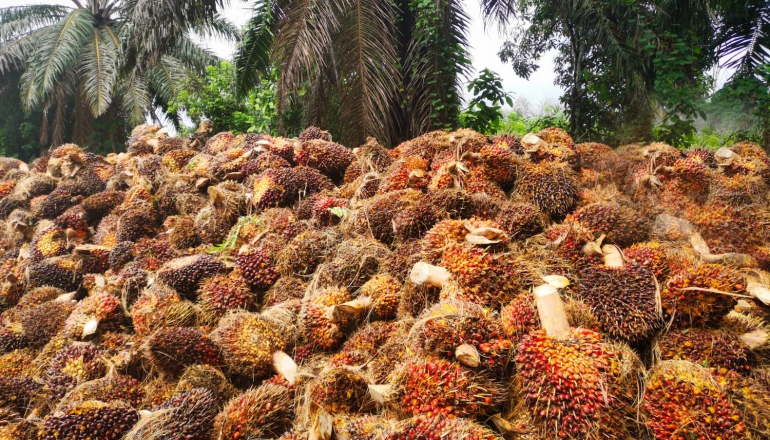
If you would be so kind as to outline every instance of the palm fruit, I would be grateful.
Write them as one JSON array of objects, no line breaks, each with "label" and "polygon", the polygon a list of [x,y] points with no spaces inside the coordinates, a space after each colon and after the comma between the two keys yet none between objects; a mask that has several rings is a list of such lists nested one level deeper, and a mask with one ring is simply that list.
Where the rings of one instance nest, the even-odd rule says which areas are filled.
[{"label": "palm fruit", "polygon": [[394,237],[397,242],[402,242],[414,239],[418,239],[422,236],[440,220],[440,213],[429,201],[429,199],[423,199],[413,206],[397,213],[392,219],[394,233]]},{"label": "palm fruit", "polygon": [[163,282],[183,295],[192,295],[196,290],[200,282],[205,279],[223,271],[225,265],[213,257],[205,254],[200,254],[177,258],[166,263],[157,271],[157,280]]},{"label": "palm fruit", "polygon": [[[467,167],[462,162],[453,160],[445,163],[439,168],[435,169],[428,186],[428,191],[434,191],[442,189],[457,188],[467,188],[467,182],[469,171]],[[438,164],[435,159],[433,165]]]},{"label": "palm fruit", "polygon": [[380,262],[386,258],[390,253],[388,248],[375,240],[364,238],[354,238],[343,241],[335,248],[334,252],[328,255],[324,264],[318,268],[317,275],[320,286],[342,286],[354,291],[362,286],[372,276],[379,271]]},{"label": "palm fruit", "polygon": [[43,385],[38,383],[31,378],[22,376],[13,378],[5,377],[0,377],[0,407],[11,409],[21,415],[26,414],[35,395],[41,391]]},{"label": "palm fruit", "polygon": [[666,361],[654,367],[647,375],[642,408],[646,418],[646,426],[656,438],[739,439],[748,439],[747,428],[739,411],[731,401],[728,395],[707,369],[686,361]]},{"label": "palm fruit", "polygon": [[578,297],[591,307],[594,315],[598,318],[604,331],[613,338],[630,342],[639,342],[647,339],[663,324],[657,304],[658,287],[653,273],[645,267],[634,264],[625,264],[619,248],[606,244],[602,249],[604,256],[604,265],[587,266],[581,273]]},{"label": "palm fruit", "polygon": [[[579,169],[580,159],[574,148],[574,143],[570,140],[569,142],[565,142],[561,139],[556,142],[552,142],[545,140],[538,135],[530,133],[521,138],[520,143],[525,156],[534,163],[557,162],[565,163],[575,170]],[[557,139],[560,136],[556,135]],[[545,136],[550,138],[552,136]]]},{"label": "palm fruit", "polygon": [[692,362],[707,367],[720,367],[742,372],[746,372],[750,370],[754,360],[754,356],[748,346],[743,343],[737,336],[731,332],[719,329],[688,328],[690,329],[673,329],[662,335],[657,341],[656,349],[661,360],[682,360]]},{"label": "palm fruit", "polygon": [[203,152],[214,155],[225,151],[231,146],[235,137],[234,133],[228,132],[220,132],[209,138],[205,144],[202,149]]},{"label": "palm fruit", "polygon": [[381,416],[366,415],[361,417],[339,416],[335,417],[333,423],[333,430],[335,437],[339,440],[376,440],[381,439],[385,430],[388,426],[388,419]]},{"label": "palm fruit", "polygon": [[296,170],[293,168],[283,167],[285,168],[272,168],[265,171],[253,179],[253,199],[255,207],[259,210],[263,210],[272,207],[287,206],[295,201],[298,190],[298,178]]},{"label": "palm fruit", "polygon": [[77,403],[92,400],[97,400],[105,403],[119,401],[125,402],[133,407],[138,407],[144,398],[145,394],[140,381],[129,376],[115,375],[110,375],[105,377],[82,383],[75,388],[66,395],[59,404],[59,408],[67,407]]},{"label": "palm fruit", "polygon": [[93,243],[104,246],[111,249],[118,243],[117,237],[116,235],[119,216],[115,214],[110,214],[103,218],[99,223],[97,227],[96,232],[93,238]]},{"label": "palm fruit", "polygon": [[116,235],[117,241],[136,241],[142,237],[155,235],[155,230],[158,217],[157,211],[153,208],[151,204],[143,202],[135,202],[121,214],[117,224]]},{"label": "palm fruit", "polygon": [[29,342],[25,336],[23,328],[19,322],[19,312],[15,309],[11,309],[1,316],[0,317],[0,353],[7,353],[19,349],[27,347]]},{"label": "palm fruit", "polygon": [[216,407],[221,408],[237,393],[237,391],[222,372],[218,368],[206,365],[193,365],[186,368],[182,373],[176,385],[175,390],[176,395],[196,389],[206,389],[212,393]]},{"label": "palm fruit", "polygon": [[[522,292],[500,311],[500,322],[502,334],[517,345],[525,335],[541,328],[534,297],[530,292]],[[598,331],[600,326],[590,307],[582,302],[568,297],[564,297],[564,306],[570,326],[577,327]]]},{"label": "palm fruit", "polygon": [[19,319],[22,329],[22,334],[31,347],[42,347],[52,338],[64,328],[66,321],[75,307],[73,303],[53,300],[42,304],[24,309],[19,312]]},{"label": "palm fruit", "polygon": [[394,239],[393,222],[396,213],[415,205],[421,197],[421,193],[410,189],[401,191],[394,191],[381,195],[376,196],[366,201],[361,208],[351,213],[349,222],[352,232],[364,235],[370,235],[375,239],[387,244]]},{"label": "palm fruit", "polygon": [[670,263],[665,248],[661,243],[654,242],[637,243],[624,251],[624,257],[636,264],[646,267],[651,270],[659,281],[665,280],[670,272]]},{"label": "palm fruit", "polygon": [[316,168],[336,182],[341,182],[345,172],[348,167],[356,158],[353,152],[349,149],[341,145],[328,141],[318,139],[316,140],[310,140],[302,143],[295,157],[297,163],[301,165]]},{"label": "palm fruit", "polygon": [[187,165],[190,160],[198,154],[197,151],[186,149],[177,149],[165,153],[162,157],[162,165],[170,172],[177,173],[182,171]]},{"label": "palm fruit", "polygon": [[312,229],[298,235],[289,242],[277,255],[275,260],[277,269],[280,274],[284,276],[301,275],[307,275],[312,274],[325,257],[339,241],[340,237],[338,233],[331,229],[320,230]]},{"label": "palm fruit", "polygon": [[290,276],[288,277],[282,277],[277,280],[270,289],[265,292],[263,299],[263,307],[270,307],[287,301],[303,299],[307,285],[302,279]]},{"label": "palm fruit", "polygon": [[202,388],[194,388],[171,398],[157,407],[129,432],[123,438],[127,440],[210,440],[217,408],[212,391]]},{"label": "palm fruit", "polygon": [[171,231],[168,235],[168,243],[174,248],[178,250],[186,250],[195,247],[200,244],[200,239],[195,228],[195,220],[189,216],[179,216],[174,218]]},{"label": "palm fruit", "polygon": [[167,262],[174,258],[178,255],[175,249],[171,247],[169,241],[163,238],[154,238],[142,237],[133,245],[133,252],[136,264],[143,269],[149,271],[154,271]]},{"label": "palm fruit", "polygon": [[387,428],[382,436],[376,438],[384,440],[429,440],[433,439],[452,440],[502,440],[500,436],[485,426],[463,418],[448,418],[441,415],[420,415],[399,422],[394,426]]},{"label": "palm fruit", "polygon": [[73,344],[64,346],[50,359],[42,375],[51,391],[53,397],[58,399],[81,383],[96,379],[103,376],[105,372],[105,364],[103,360],[104,350],[90,344]]},{"label": "palm fruit", "polygon": [[228,315],[220,321],[218,326],[211,336],[214,341],[220,346],[228,369],[231,373],[250,378],[266,377],[274,366],[274,353],[286,350],[290,336],[285,328],[272,321],[268,320],[257,314],[244,312],[240,312]]},{"label": "palm fruit", "polygon": [[139,419],[139,413],[126,404],[118,402],[108,403],[93,400],[79,403],[60,412],[55,412],[44,419],[42,427],[38,434],[39,440],[87,440],[91,439],[110,440],[118,440],[123,438],[124,434],[136,424]]},{"label": "palm fruit", "polygon": [[736,303],[736,299],[728,294],[739,293],[745,289],[744,280],[737,272],[723,265],[699,262],[688,262],[682,268],[671,274],[661,292],[662,307],[666,320],[673,319],[674,325],[678,327],[689,326],[701,326],[716,323],[730,311]]},{"label": "palm fruit", "polygon": [[19,309],[38,306],[48,301],[55,299],[65,293],[62,289],[49,286],[43,286],[31,289],[30,289],[22,296],[17,305]]},{"label": "palm fruit", "polygon": [[454,302],[442,302],[422,312],[417,322],[424,322],[418,334],[419,348],[431,352],[450,358],[457,358],[460,363],[470,367],[481,366],[500,374],[505,373],[512,358],[513,343],[503,333],[500,323],[492,317],[491,311],[472,303]]},{"label": "palm fruit", "polygon": [[32,263],[41,261],[47,258],[64,255],[69,253],[67,236],[64,229],[57,226],[53,226],[43,230],[34,237],[30,246],[30,260]]},{"label": "palm fruit", "polygon": [[549,276],[546,283],[536,287],[533,291],[543,329],[534,331],[524,337],[517,347],[516,363],[525,403],[537,427],[549,437],[572,438],[624,438],[628,436],[624,411],[636,398],[636,370],[640,363],[629,347],[609,345],[603,342],[600,334],[587,329],[571,328],[557,289],[567,285],[566,278]]},{"label": "palm fruit", "polygon": [[74,259],[66,257],[53,257],[33,264],[28,267],[29,288],[45,286],[50,286],[62,289],[68,292],[76,290],[82,281],[82,273],[79,269]]},{"label": "palm fruit", "polygon": [[332,137],[330,133],[315,126],[308,127],[299,134],[298,138],[302,143],[307,142],[313,140],[322,140],[328,142],[332,142]]},{"label": "palm fruit", "polygon": [[246,177],[260,174],[265,171],[272,168],[276,168],[291,167],[291,164],[285,159],[271,152],[267,151],[248,161],[241,169],[241,173]]},{"label": "palm fruit", "polygon": [[385,172],[379,184],[377,192],[380,194],[385,194],[392,191],[402,190],[410,188],[423,191],[427,188],[431,180],[428,170],[428,160],[414,156],[410,156],[392,163]]},{"label": "palm fruit", "polygon": [[578,200],[577,177],[567,164],[560,162],[543,162],[536,164],[524,164],[521,168],[521,173],[518,180],[517,191],[529,200],[542,211],[551,216],[556,217],[564,216],[574,208]]},{"label": "palm fruit", "polygon": [[94,334],[98,330],[102,331],[120,325],[123,319],[123,312],[122,307],[117,298],[106,292],[99,292],[80,301],[67,319],[64,325],[63,332],[67,337],[78,339],[87,337]]},{"label": "palm fruit", "polygon": [[387,322],[374,322],[370,324],[362,327],[352,334],[344,344],[339,352],[333,356],[330,362],[331,366],[348,366],[355,367],[364,365],[377,355],[379,348],[395,333],[398,328],[397,323]]},{"label": "palm fruit", "polygon": [[347,199],[336,197],[322,196],[317,199],[313,205],[312,210],[312,218],[320,225],[324,227],[336,225],[340,222],[346,211],[349,207],[349,203]]},{"label": "palm fruit", "polygon": [[34,349],[28,348],[22,349],[15,349],[7,353],[0,355],[0,377],[19,377],[29,375],[29,368],[33,363],[34,359],[37,354]]},{"label": "palm fruit", "polygon": [[396,317],[400,301],[400,292],[402,284],[398,279],[388,274],[380,274],[374,276],[367,281],[360,289],[359,298],[371,298],[371,304],[368,308],[369,310],[369,319],[374,320],[381,319],[385,320],[392,319]]},{"label": "palm fruit", "polygon": [[539,233],[544,230],[546,223],[545,215],[534,205],[527,203],[512,203],[505,206],[501,212],[496,217],[494,221],[512,240],[523,240]]},{"label": "palm fruit", "polygon": [[579,208],[567,216],[566,220],[578,223],[596,236],[604,234],[609,241],[620,246],[626,246],[643,241],[646,237],[649,226],[645,218],[632,208],[613,202],[600,202],[586,205]]},{"label": "palm fruit", "polygon": [[240,271],[243,277],[250,286],[257,290],[262,291],[269,289],[276,281],[278,277],[274,261],[265,248],[260,246],[256,247],[250,247],[248,246],[239,250],[236,260],[236,265]]},{"label": "palm fruit", "polygon": [[[476,219],[466,220],[441,220],[425,234],[422,240],[422,258],[427,261],[434,264],[439,263],[442,259],[444,251],[453,245],[465,242],[470,231],[477,230],[486,231],[499,228],[496,222],[480,221]],[[507,241],[507,236],[497,234],[500,236],[494,238],[500,239],[500,246],[504,245]]]},{"label": "palm fruit", "polygon": [[347,289],[343,288],[328,288],[320,292],[314,297],[303,302],[300,318],[303,334],[308,344],[313,348],[324,351],[334,349],[339,346],[345,336],[343,329],[345,322],[336,322],[329,312],[329,308],[345,303],[351,299]]},{"label": "palm fruit", "polygon": [[510,190],[514,185],[518,171],[519,162],[513,151],[498,144],[493,144],[484,146],[479,153],[479,156],[484,165],[486,175],[493,181],[506,191]]},{"label": "palm fruit", "polygon": [[228,274],[218,274],[204,280],[200,285],[198,292],[198,299],[203,313],[213,321],[217,320],[232,310],[239,309],[250,311],[256,310],[257,305],[257,300],[255,296],[251,291],[245,279],[241,276],[240,271],[236,270]]},{"label": "palm fruit", "polygon": [[446,418],[460,417],[482,419],[498,410],[506,398],[505,386],[483,373],[467,370],[460,365],[440,358],[429,357],[423,360],[406,361],[394,375],[394,385],[398,391],[396,397],[405,412],[414,415],[441,415]]},{"label": "palm fruit", "polygon": [[753,438],[767,438],[770,434],[770,424],[765,416],[770,410],[770,389],[766,380],[763,380],[762,375],[748,376],[724,369],[718,369],[716,378],[721,388],[729,394],[732,402],[740,411],[742,418]]},{"label": "palm fruit", "polygon": [[322,372],[309,383],[309,398],[311,402],[332,414],[341,413],[365,412],[367,406],[371,404],[367,382],[359,373],[344,367],[338,367]]},{"label": "palm fruit", "polygon": [[53,191],[49,194],[43,197],[37,204],[31,205],[33,215],[39,218],[43,218],[52,219],[63,213],[66,209],[75,204],[76,198],[79,194],[77,192],[77,188],[75,184],[71,182],[63,182]]},{"label": "palm fruit", "polygon": [[224,364],[220,348],[211,339],[195,328],[172,327],[159,330],[150,337],[147,342],[148,355],[159,370],[172,376],[178,376],[185,367],[196,364],[219,366]]},{"label": "palm fruit", "polygon": [[253,388],[234,398],[227,405],[215,418],[213,434],[216,438],[224,440],[233,440],[253,438],[274,438],[282,435],[291,425],[294,414],[292,398],[287,388],[269,383]]}]

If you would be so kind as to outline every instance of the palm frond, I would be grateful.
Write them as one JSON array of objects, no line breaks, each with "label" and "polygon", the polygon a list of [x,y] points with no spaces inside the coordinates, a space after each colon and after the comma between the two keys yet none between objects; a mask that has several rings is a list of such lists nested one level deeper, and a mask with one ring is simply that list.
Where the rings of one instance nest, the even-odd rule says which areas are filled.
[{"label": "palm frond", "polygon": [[18,69],[24,65],[26,61],[34,51],[37,45],[37,41],[41,35],[48,30],[43,28],[25,36],[20,37],[14,41],[0,45],[0,75],[4,75],[10,71]]},{"label": "palm frond", "polygon": [[723,13],[723,19],[718,28],[719,54],[720,58],[724,60],[724,66],[750,72],[758,65],[770,62],[770,5],[767,1],[750,0],[739,4],[728,2],[731,8]]},{"label": "palm frond", "polygon": [[187,67],[195,71],[201,75],[205,75],[205,71],[206,66],[217,64],[220,60],[215,54],[192,41],[189,37],[185,36],[179,39],[169,54],[183,63]]},{"label": "palm frond", "polygon": [[123,78],[118,87],[121,109],[126,116],[130,125],[140,125],[145,119],[145,114],[150,106],[151,98],[146,78],[142,76],[140,72],[135,69]]},{"label": "palm frond", "polygon": [[106,111],[111,103],[115,84],[118,76],[119,56],[119,47],[115,46],[114,42],[109,33],[102,29],[93,28],[93,39],[83,49],[81,61],[78,70],[82,83],[82,97],[94,117],[98,117]]},{"label": "palm frond", "polygon": [[158,63],[146,73],[149,83],[156,95],[164,101],[169,102],[176,99],[182,85],[186,82],[188,77],[187,72],[182,62],[172,56],[164,55]]},{"label": "palm frond", "polygon": [[236,73],[236,93],[241,95],[258,84],[259,75],[263,75],[270,69],[270,52],[274,39],[272,29],[275,24],[278,13],[277,6],[273,0],[256,0],[251,18],[246,25],[234,58]]},{"label": "palm frond", "polygon": [[285,109],[289,92],[298,89],[301,82],[305,79],[308,72],[317,72],[322,64],[326,53],[332,45],[332,37],[339,25],[338,18],[338,11],[344,10],[347,4],[347,0],[294,0],[287,3],[276,25],[275,36],[272,51],[272,58],[277,64],[280,74],[277,91],[279,114]]},{"label": "palm frond", "polygon": [[240,38],[240,32],[238,26],[220,14],[215,14],[211,19],[203,22],[193,23],[192,30],[198,35],[207,38],[213,38],[228,41],[238,41]]},{"label": "palm frond", "polygon": [[54,89],[62,74],[71,69],[78,63],[83,47],[93,38],[93,18],[89,11],[84,9],[76,9],[56,24],[46,29],[36,41],[36,46],[26,71],[22,76],[22,102],[26,109],[36,108]]},{"label": "palm frond", "polygon": [[51,25],[56,23],[64,17],[72,9],[67,7],[59,5],[30,5],[23,6],[0,8],[0,43],[9,43],[33,32],[43,27]]},{"label": "palm frond", "polygon": [[480,0],[481,11],[485,26],[489,24],[496,23],[501,29],[508,25],[510,19],[517,16],[517,13],[520,2],[516,0]]},{"label": "palm frond", "polygon": [[[350,145],[362,145],[367,136],[374,136],[383,142],[395,135],[387,110],[398,103],[399,90],[402,85],[397,52],[397,40],[393,25],[396,21],[396,6],[392,1],[374,0],[354,0],[341,18],[341,31],[335,40],[335,54],[343,84],[341,100],[340,124],[343,128],[342,143]],[[385,129],[392,129],[389,134]]]}]

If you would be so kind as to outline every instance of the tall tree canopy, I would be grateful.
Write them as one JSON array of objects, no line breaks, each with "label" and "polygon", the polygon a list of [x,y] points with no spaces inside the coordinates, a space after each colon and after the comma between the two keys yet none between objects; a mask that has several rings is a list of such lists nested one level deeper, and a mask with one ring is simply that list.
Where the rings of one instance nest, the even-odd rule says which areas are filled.
[{"label": "tall tree canopy", "polygon": [[217,61],[216,57],[193,41],[193,35],[216,35],[234,39],[238,34],[236,28],[216,13],[223,5],[223,0],[184,0],[166,1],[144,0],[72,0],[73,6],[40,5],[0,8],[0,77],[21,73],[19,84],[21,102],[26,112],[42,110],[41,142],[56,145],[64,142],[72,125],[71,138],[85,143],[94,123],[101,120],[123,120],[130,124],[142,123],[154,106],[164,108],[177,94],[179,88],[189,74],[205,75],[205,67]]}]

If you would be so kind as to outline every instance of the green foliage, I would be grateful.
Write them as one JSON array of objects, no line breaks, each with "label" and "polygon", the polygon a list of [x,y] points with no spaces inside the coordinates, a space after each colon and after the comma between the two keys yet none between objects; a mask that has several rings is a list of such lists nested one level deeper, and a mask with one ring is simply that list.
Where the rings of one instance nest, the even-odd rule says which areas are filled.
[{"label": "green foliage", "polygon": [[484,69],[477,78],[473,79],[468,86],[468,91],[473,93],[473,97],[468,104],[466,111],[462,113],[460,118],[462,126],[472,129],[481,133],[490,134],[500,130],[503,122],[502,103],[513,107],[513,98],[503,89],[501,77],[488,69]]},{"label": "green foliage", "polygon": [[209,119],[213,122],[215,131],[231,131],[235,133],[253,132],[268,133],[275,133],[277,114],[275,98],[275,74],[270,78],[264,78],[241,98],[236,92],[235,83],[235,67],[229,62],[223,61],[217,66],[207,66],[205,78],[192,79],[171,104],[170,110],[174,112],[185,111],[195,123],[203,119]]},{"label": "green foliage", "polygon": [[515,134],[521,136],[531,132],[537,132],[543,129],[551,127],[555,127],[568,130],[569,126],[569,122],[566,118],[564,112],[558,107],[545,105],[540,114],[524,116],[521,111],[517,110],[510,112],[495,133]]}]

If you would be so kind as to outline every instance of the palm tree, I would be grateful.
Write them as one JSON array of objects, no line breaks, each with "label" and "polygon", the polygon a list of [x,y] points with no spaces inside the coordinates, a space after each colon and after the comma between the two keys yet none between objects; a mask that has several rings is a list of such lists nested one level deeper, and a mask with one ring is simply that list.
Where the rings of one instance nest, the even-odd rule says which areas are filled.
[{"label": "palm tree", "polygon": [[215,13],[223,6],[223,0],[185,0],[165,1],[143,0],[72,0],[73,6],[40,5],[0,8],[0,77],[16,72],[23,72],[20,81],[21,101],[25,111],[42,110],[44,117],[41,138],[45,140],[50,129],[50,144],[57,145],[63,143],[68,125],[74,125],[72,136],[81,142],[86,138],[94,120],[122,118],[129,124],[142,123],[154,107],[164,108],[176,95],[180,87],[190,74],[203,74],[206,66],[217,61],[216,57],[192,41],[194,35],[218,35],[233,39],[238,35],[235,27]]},{"label": "palm tree", "polygon": [[255,0],[253,17],[247,26],[236,61],[239,90],[248,90],[261,74],[274,67],[279,73],[277,92],[280,112],[284,112],[291,100],[300,100],[304,106],[308,124],[338,127],[344,144],[359,145],[368,136],[373,136],[390,145],[428,130],[457,126],[461,101],[459,93],[460,84],[469,67],[466,36],[468,19],[457,0]]}]

